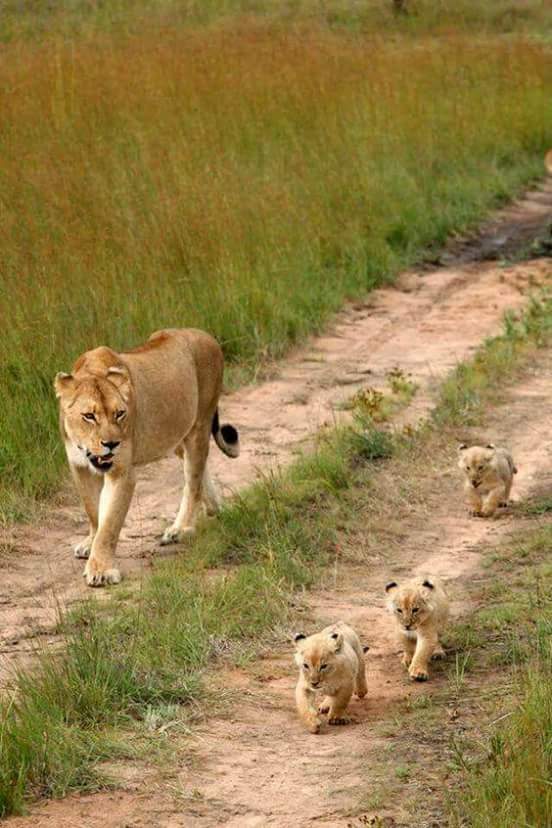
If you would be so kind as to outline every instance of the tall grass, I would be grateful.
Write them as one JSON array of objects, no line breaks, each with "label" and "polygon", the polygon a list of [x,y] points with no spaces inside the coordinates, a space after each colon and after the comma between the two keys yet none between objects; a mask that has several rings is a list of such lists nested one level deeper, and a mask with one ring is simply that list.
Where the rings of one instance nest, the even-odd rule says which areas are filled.
[{"label": "tall grass", "polygon": [[409,48],[319,31],[288,31],[247,23],[213,30],[193,29],[115,38],[98,34],[92,39],[10,44],[0,55],[1,166],[0,171],[1,315],[0,382],[5,397],[0,412],[0,519],[21,516],[28,501],[51,493],[58,483],[61,459],[51,381],[54,372],[67,369],[82,350],[106,342],[119,349],[136,343],[161,326],[195,325],[210,330],[222,341],[228,359],[250,366],[265,355],[277,356],[291,343],[317,328],[345,300],[389,278],[428,244],[442,242],[449,231],[474,221],[487,208],[539,173],[552,130],[552,55],[535,44],[456,38],[418,43]]},{"label": "tall grass", "polygon": [[513,666],[508,697],[504,701],[505,711],[501,716],[500,706],[495,715],[496,719],[478,740],[477,752],[481,757],[481,747],[485,748],[485,759],[465,761],[462,789],[453,797],[451,805],[452,825],[469,825],[475,828],[518,828],[522,826],[548,826],[552,823],[552,569],[547,561],[552,540],[552,525],[543,524],[536,530],[525,530],[509,549],[500,549],[493,569],[498,570],[499,599],[490,600],[475,622],[487,627],[484,638],[486,648],[502,644],[502,653]]},{"label": "tall grass", "polygon": [[154,27],[161,33],[173,28],[200,24],[220,26],[234,21],[237,17],[254,18],[287,26],[309,23],[335,29],[351,29],[366,33],[411,35],[418,36],[423,33],[446,33],[464,31],[476,33],[533,33],[539,36],[549,34],[552,26],[552,10],[546,0],[494,0],[486,3],[479,0],[404,0],[408,14],[396,14],[393,0],[323,0],[213,0],[84,0],[3,0],[0,22],[0,39],[7,41],[23,37],[34,39],[49,34],[68,36],[94,36],[98,31],[129,32]]}]

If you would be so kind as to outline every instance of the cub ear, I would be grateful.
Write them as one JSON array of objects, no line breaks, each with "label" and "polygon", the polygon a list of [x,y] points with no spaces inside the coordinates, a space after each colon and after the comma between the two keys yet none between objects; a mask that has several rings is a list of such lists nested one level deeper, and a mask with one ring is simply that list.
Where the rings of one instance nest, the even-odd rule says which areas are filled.
[{"label": "cub ear", "polygon": [[62,372],[58,372],[55,377],[54,382],[54,386],[56,397],[60,398],[64,392],[69,390],[74,384],[74,378],[72,374]]},{"label": "cub ear", "polygon": [[486,448],[493,450],[497,447],[494,444],[490,443],[486,445]]},{"label": "cub ear", "polygon": [[117,389],[126,403],[127,402],[130,394],[131,383],[129,374],[125,368],[121,366],[111,366],[107,372],[107,378]]},{"label": "cub ear", "polygon": [[394,589],[398,587],[398,584],[395,582],[393,581],[386,583],[385,590],[386,592],[390,592],[393,588]]},{"label": "cub ear", "polygon": [[330,637],[335,641],[335,652],[339,652],[340,651],[343,644],[343,637],[341,633],[335,632],[333,633],[332,633]]},{"label": "cub ear", "polygon": [[460,452],[468,449],[468,445],[465,443],[463,443],[458,446],[458,451]]},{"label": "cub ear", "polygon": [[430,581],[427,579],[425,579],[422,585],[427,588],[431,590],[435,589],[434,588],[434,584]]},{"label": "cub ear", "polygon": [[294,640],[296,643],[302,640],[306,639],[306,635],[302,633],[298,633],[294,636]]}]

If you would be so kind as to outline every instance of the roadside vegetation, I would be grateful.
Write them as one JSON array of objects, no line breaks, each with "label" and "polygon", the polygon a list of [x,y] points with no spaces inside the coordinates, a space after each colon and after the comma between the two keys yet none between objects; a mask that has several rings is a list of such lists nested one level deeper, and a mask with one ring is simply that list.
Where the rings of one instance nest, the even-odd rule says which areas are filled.
[{"label": "roadside vegetation", "polygon": [[[528,26],[546,25],[544,4],[526,2],[523,14],[510,11],[515,36],[504,37],[497,10],[507,19],[507,4],[440,4],[439,26],[429,3],[419,1],[416,12],[398,21],[388,6],[366,5],[366,15],[384,16],[396,37],[377,37],[378,27],[359,22],[366,4],[294,4],[255,3],[18,3],[7,1],[1,10],[5,43],[0,56],[0,107],[3,114],[0,214],[0,317],[5,321],[0,349],[0,522],[25,517],[33,503],[58,489],[64,462],[51,383],[56,370],[68,370],[82,350],[104,343],[120,349],[134,346],[159,327],[193,325],[212,331],[223,345],[233,383],[254,377],[260,365],[321,326],[346,298],[362,295],[403,268],[539,176],[552,131],[552,53],[535,37],[521,37]],[[484,19],[477,38],[464,30]],[[329,26],[322,18],[333,15],[344,23]]]},{"label": "roadside vegetation", "polygon": [[[88,600],[59,621],[64,646],[57,655],[38,653],[34,668],[19,672],[0,706],[0,816],[21,811],[30,797],[63,795],[71,790],[90,790],[109,784],[97,769],[103,759],[125,755],[133,750],[133,736],[145,721],[162,723],[202,695],[201,674],[218,658],[242,658],[276,627],[289,620],[297,589],[308,588],[339,552],[340,528],[350,517],[352,504],[357,515],[359,492],[364,492],[363,521],[371,509],[381,509],[380,495],[371,497],[380,466],[393,461],[393,455],[416,458],[424,455],[427,442],[435,437],[431,421],[416,431],[395,433],[380,422],[385,405],[361,402],[353,408],[353,426],[321,433],[316,451],[301,458],[288,469],[253,486],[226,507],[217,521],[205,523],[187,556],[156,565],[154,575],[120,588],[104,601]],[[483,408],[551,336],[552,300],[546,293],[534,299],[526,315],[507,321],[504,334],[487,342],[471,363],[458,368],[436,410],[435,418],[450,440],[463,415],[466,396],[471,400],[469,419],[482,415]],[[395,395],[402,395],[408,379],[396,369],[388,378]]]}]

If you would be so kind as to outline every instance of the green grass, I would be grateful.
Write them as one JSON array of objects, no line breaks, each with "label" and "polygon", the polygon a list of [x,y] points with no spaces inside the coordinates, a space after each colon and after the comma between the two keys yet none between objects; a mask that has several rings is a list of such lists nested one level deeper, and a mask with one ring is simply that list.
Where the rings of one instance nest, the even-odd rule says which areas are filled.
[{"label": "green grass", "polygon": [[526,311],[519,317],[507,315],[504,322],[504,333],[488,340],[472,360],[461,364],[440,387],[438,403],[432,415],[434,423],[460,426],[473,426],[480,422],[486,404],[500,399],[502,387],[513,381],[518,371],[524,368],[536,349],[549,343],[552,336],[552,294],[548,289],[538,294],[534,294]]},{"label": "green grass", "polygon": [[535,529],[529,527],[517,538],[500,547],[493,559],[480,599],[487,605],[471,621],[481,636],[475,648],[477,660],[489,669],[509,670],[501,677],[508,692],[502,691],[492,712],[493,723],[485,727],[476,742],[470,741],[462,748],[460,786],[451,804],[451,820],[454,825],[469,825],[475,828],[518,828],[522,826],[548,826],[552,822],[552,568],[547,561],[552,540],[552,524]]},{"label": "green grass", "polygon": [[164,32],[175,27],[199,25],[223,25],[238,18],[259,20],[286,26],[313,25],[384,35],[418,36],[425,33],[447,34],[459,31],[477,33],[531,33],[542,37],[552,26],[552,11],[544,0],[526,0],[522,3],[511,0],[494,0],[490,3],[483,3],[478,0],[404,0],[408,14],[396,14],[393,0],[366,0],[362,3],[349,0],[282,0],[276,3],[272,0],[141,0],[50,0],[47,4],[41,0],[3,0],[0,39],[8,41],[23,37],[33,39],[50,35],[70,37],[95,35],[105,31],[121,33],[139,31],[146,26]]},{"label": "green grass", "polygon": [[[465,228],[542,173],[542,158],[552,136],[552,52],[532,40],[456,34],[399,41],[305,24],[298,28],[253,16],[219,26],[176,26],[160,33],[147,27],[126,34],[99,27],[72,39],[45,36],[39,44],[15,37],[0,54],[0,105],[6,126],[0,137],[0,239],[2,243],[0,317],[6,320],[0,348],[0,522],[19,518],[58,489],[64,464],[51,379],[58,370],[68,370],[82,350],[101,344],[122,348],[134,346],[159,327],[192,325],[210,330],[221,341],[228,362],[244,377],[252,376],[262,361],[282,355],[291,344],[320,329],[344,301],[387,281],[431,246],[441,245],[451,231]],[[117,13],[125,4],[63,4],[77,15]],[[38,2],[30,7],[49,24],[50,16]]]}]

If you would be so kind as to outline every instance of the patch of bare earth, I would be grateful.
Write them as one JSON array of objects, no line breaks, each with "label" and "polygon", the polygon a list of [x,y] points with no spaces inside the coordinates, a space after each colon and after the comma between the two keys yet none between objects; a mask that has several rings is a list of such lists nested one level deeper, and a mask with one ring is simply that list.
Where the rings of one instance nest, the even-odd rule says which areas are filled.
[{"label": "patch of bare earth", "polygon": [[[398,785],[389,738],[380,727],[401,700],[414,698],[445,681],[443,667],[437,667],[428,686],[410,685],[398,661],[388,619],[383,609],[382,587],[388,575],[427,571],[447,578],[457,615],[461,613],[466,580],[478,569],[479,547],[513,529],[517,518],[513,509],[493,521],[469,519],[461,503],[458,480],[451,472],[452,454],[441,447],[434,458],[421,456],[416,467],[393,460],[374,493],[370,525],[345,527],[334,565],[323,586],[305,598],[307,632],[340,617],[352,622],[371,648],[368,658],[369,697],[351,705],[357,723],[343,728],[326,728],[319,737],[304,733],[293,708],[294,673],[288,643],[244,670],[226,669],[219,680],[233,689],[233,708],[195,728],[192,740],[184,744],[169,780],[143,767],[145,781],[133,777],[121,791],[44,803],[33,810],[32,818],[11,819],[12,826],[84,826],[110,828],[126,826],[299,826],[314,822],[327,826],[368,824],[375,811],[395,825],[413,825],[406,798],[374,807],[377,787]],[[249,483],[257,471],[289,460],[297,447],[323,423],[340,417],[343,401],[365,386],[383,387],[387,372],[398,364],[420,388],[407,415],[412,422],[428,413],[435,384],[486,337],[499,331],[505,310],[522,308],[530,287],[543,283],[552,270],[551,261],[542,259],[510,267],[470,262],[428,272],[406,273],[396,287],[376,291],[338,316],[329,332],[279,364],[276,379],[225,397],[223,416],[240,428],[244,455],[234,462],[212,456],[215,473],[227,493]],[[81,564],[72,559],[70,547],[82,534],[85,526],[78,510],[69,507],[40,527],[16,527],[4,539],[10,550],[1,560],[3,582],[0,597],[0,642],[6,658],[39,631],[50,634],[58,605],[85,594],[80,582]],[[548,392],[551,371],[542,367],[516,388],[488,425],[484,438],[509,444],[520,468],[513,493],[516,500],[529,494],[544,472],[550,475]],[[181,471],[173,458],[144,471],[120,546],[123,570],[136,576],[156,562],[151,553],[178,503]],[[552,203],[552,185],[543,193],[495,226],[513,233],[538,211],[541,222]],[[430,797],[440,778],[439,768],[422,782]],[[428,812],[416,825],[439,825]]]}]

